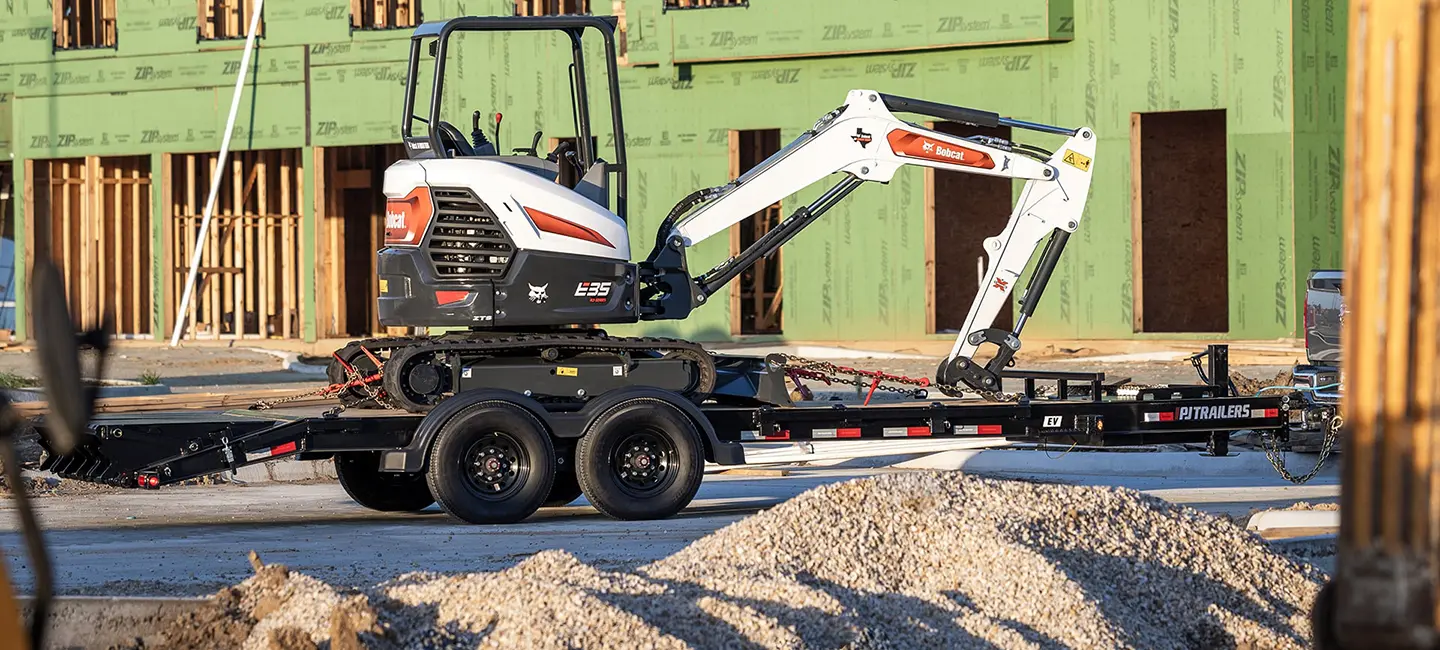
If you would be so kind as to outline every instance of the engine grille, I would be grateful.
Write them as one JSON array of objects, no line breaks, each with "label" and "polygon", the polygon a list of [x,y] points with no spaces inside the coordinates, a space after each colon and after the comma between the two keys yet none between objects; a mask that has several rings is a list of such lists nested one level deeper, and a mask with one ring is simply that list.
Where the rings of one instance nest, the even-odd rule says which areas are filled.
[{"label": "engine grille", "polygon": [[497,278],[505,274],[516,247],[493,212],[468,189],[431,188],[436,205],[436,212],[426,249],[439,278]]}]

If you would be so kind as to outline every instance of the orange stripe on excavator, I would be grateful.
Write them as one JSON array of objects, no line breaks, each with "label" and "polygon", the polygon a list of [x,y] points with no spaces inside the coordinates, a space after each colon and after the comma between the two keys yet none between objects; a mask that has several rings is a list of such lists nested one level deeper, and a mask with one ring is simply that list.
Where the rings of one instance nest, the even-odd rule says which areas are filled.
[{"label": "orange stripe on excavator", "polygon": [[986,153],[934,139],[918,133],[896,129],[888,132],[887,139],[892,150],[896,155],[949,164],[986,169],[995,169],[995,161]]},{"label": "orange stripe on excavator", "polygon": [[597,231],[581,225],[533,208],[524,207],[525,211],[538,229],[544,232],[587,241],[613,248],[616,247]]}]

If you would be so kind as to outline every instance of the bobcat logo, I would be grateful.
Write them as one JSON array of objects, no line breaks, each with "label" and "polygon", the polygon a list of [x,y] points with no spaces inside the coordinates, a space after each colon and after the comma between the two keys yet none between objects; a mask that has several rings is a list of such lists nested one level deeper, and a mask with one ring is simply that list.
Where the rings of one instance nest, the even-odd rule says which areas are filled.
[{"label": "bobcat logo", "polygon": [[533,285],[529,285],[529,292],[528,299],[532,302],[538,304],[544,304],[548,299],[547,291],[548,283],[545,285],[537,286]]}]

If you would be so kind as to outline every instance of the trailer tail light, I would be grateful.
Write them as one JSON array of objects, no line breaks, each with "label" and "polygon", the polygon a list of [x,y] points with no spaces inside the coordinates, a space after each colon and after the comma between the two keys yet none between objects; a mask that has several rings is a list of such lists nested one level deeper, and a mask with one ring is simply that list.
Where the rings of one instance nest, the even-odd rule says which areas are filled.
[{"label": "trailer tail light", "polygon": [[433,203],[429,188],[424,186],[415,188],[403,198],[387,198],[385,218],[385,246],[419,246],[430,224],[434,212]]},{"label": "trailer tail light", "polygon": [[159,487],[159,479],[158,475],[152,474],[142,475],[137,477],[137,486],[141,488],[156,489]]}]

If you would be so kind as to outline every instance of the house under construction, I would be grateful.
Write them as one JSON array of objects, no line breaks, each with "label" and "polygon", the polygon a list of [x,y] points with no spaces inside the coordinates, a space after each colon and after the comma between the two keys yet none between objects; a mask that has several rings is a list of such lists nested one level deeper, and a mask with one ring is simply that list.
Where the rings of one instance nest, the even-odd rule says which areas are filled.
[{"label": "house under construction", "polygon": [[[204,242],[187,338],[322,338],[363,336],[376,331],[374,253],[383,238],[383,168],[402,155],[398,131],[410,27],[457,15],[615,14],[621,22],[633,245],[642,250],[670,206],[690,191],[732,179],[776,151],[858,87],[970,106],[1029,120],[1095,129],[1101,139],[1089,211],[1027,332],[1028,338],[1293,337],[1302,329],[1303,280],[1310,269],[1339,266],[1347,6],[1340,0],[1271,3],[1207,0],[645,0],[289,0],[266,3],[227,162],[216,164],[253,0],[13,0],[0,6],[0,207],[12,278],[3,278],[0,324],[28,337],[26,270],[38,255],[55,259],[67,278],[72,309],[88,324],[109,311],[123,336],[166,337],[171,333],[210,184],[220,181],[211,233]],[[786,247],[736,280],[728,296],[679,323],[616,328],[712,340],[758,335],[804,340],[952,338],[976,291],[981,242],[1007,221],[1015,186],[993,178],[906,168],[884,189],[861,190]],[[470,125],[469,110],[505,114],[499,133],[504,150],[573,136],[563,49],[543,35],[468,35],[449,66],[446,106],[457,111],[452,123]],[[739,250],[821,191],[818,186],[776,205],[695,250],[697,269]],[[1011,135],[942,122],[933,127],[956,134]],[[608,106],[595,105],[597,124],[608,124]]]}]

